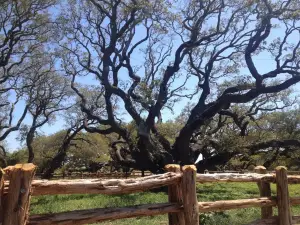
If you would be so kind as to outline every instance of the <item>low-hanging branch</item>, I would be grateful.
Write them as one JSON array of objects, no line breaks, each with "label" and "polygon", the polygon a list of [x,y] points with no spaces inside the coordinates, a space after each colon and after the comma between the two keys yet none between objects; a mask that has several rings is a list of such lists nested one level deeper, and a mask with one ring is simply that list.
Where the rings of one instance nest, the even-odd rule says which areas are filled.
[{"label": "low-hanging branch", "polygon": [[264,149],[278,147],[282,148],[294,146],[295,147],[299,147],[300,145],[300,141],[295,139],[289,139],[285,140],[271,140],[262,142],[247,146],[245,147],[249,149],[251,153],[255,153],[257,151]]}]

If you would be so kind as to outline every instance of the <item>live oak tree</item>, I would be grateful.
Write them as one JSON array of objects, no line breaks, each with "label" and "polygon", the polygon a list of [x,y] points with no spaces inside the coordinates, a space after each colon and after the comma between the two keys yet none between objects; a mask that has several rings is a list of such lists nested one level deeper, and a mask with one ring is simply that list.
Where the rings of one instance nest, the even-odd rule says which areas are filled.
[{"label": "live oak tree", "polygon": [[[265,129],[262,124],[268,124],[269,120],[275,112],[281,113],[281,115],[285,115],[285,111],[290,112],[293,107],[297,105],[297,98],[290,96],[291,91],[283,91],[279,94],[270,94],[262,95],[250,102],[245,104],[234,104],[228,109],[221,110],[218,115],[205,123],[193,136],[191,140],[193,150],[202,155],[204,159],[198,163],[198,169],[216,169],[216,166],[228,166],[228,162],[233,158],[241,166],[240,160],[244,162],[242,166],[244,169],[251,165],[262,164],[268,164],[263,161],[259,162],[252,160],[252,156],[257,156],[260,152],[271,153],[275,146],[282,147],[296,145],[297,140],[293,141],[286,139],[286,135],[280,135],[276,129]],[[277,121],[280,125],[283,122]],[[276,134],[275,136],[271,134]]]},{"label": "live oak tree", "polygon": [[[249,121],[247,131],[247,135],[242,137],[238,135],[239,129],[235,126],[229,125],[231,121],[227,121],[228,124],[222,128],[222,133],[213,139],[214,145],[210,146],[208,142],[206,148],[215,148],[217,152],[226,151],[229,156],[231,153],[231,158],[227,157],[224,157],[226,162],[222,164],[219,164],[220,168],[224,168],[232,170],[253,168],[257,165],[262,165],[269,169],[273,169],[279,165],[284,165],[293,169],[299,169],[298,163],[299,163],[300,152],[299,131],[299,106],[295,109],[291,109],[262,114],[254,121]],[[211,165],[206,164],[206,168],[211,169],[216,169]]]},{"label": "live oak tree", "polygon": [[[72,141],[67,152],[66,156],[58,173],[61,174],[61,171],[84,170],[92,172],[96,172],[93,169],[105,164],[109,159],[108,148],[108,144],[107,139],[103,136],[96,134],[92,134],[84,132],[79,132],[76,136]],[[67,130],[62,130],[50,135],[40,135],[35,137],[32,145],[33,145],[35,156],[34,160],[34,164],[37,165],[37,173],[40,174],[45,172],[49,165],[49,161],[50,161],[56,156],[64,141],[66,134]],[[17,163],[23,163],[27,162],[28,156],[28,152],[25,145],[23,148],[13,153],[7,153],[7,161],[8,165],[14,165]]]},{"label": "live oak tree", "polygon": [[[61,32],[59,43],[64,52],[63,61],[65,72],[72,77],[72,88],[81,99],[81,108],[87,119],[95,121],[99,124],[97,132],[101,134],[116,133],[121,137],[116,144],[121,144],[124,154],[117,155],[119,162],[124,165],[144,170],[149,169],[154,172],[159,171],[165,164],[174,162],[184,164],[194,163],[197,156],[193,150],[193,140],[198,132],[212,119],[225,114],[232,117],[228,112],[236,105],[254,102],[263,95],[277,94],[300,82],[299,65],[299,13],[300,5],[298,0],[257,1],[227,0],[187,0],[178,1],[156,0],[152,1],[132,0],[120,1],[89,0],[83,1],[71,0],[64,6],[68,8],[57,22],[57,30]],[[158,131],[157,124],[161,122],[163,110],[171,109],[181,98],[194,99],[194,104],[183,127],[180,131],[173,145]],[[76,82],[90,76],[105,100],[105,116],[94,115],[97,105],[88,105],[84,95],[76,86]],[[137,130],[137,139],[133,140],[117,114],[121,110],[136,123]],[[257,59],[261,56],[267,56],[271,61],[266,69],[257,67]],[[215,154],[209,157],[211,163],[218,161],[223,155]],[[113,103],[116,98],[123,109],[116,110]],[[222,89],[217,87],[224,82],[228,83]],[[198,85],[191,89],[191,80]]]},{"label": "live oak tree", "polygon": [[5,167],[7,166],[7,159],[6,161],[7,155],[7,151],[6,147],[7,143],[3,141],[2,142],[0,146],[1,151],[0,152],[0,167],[4,168]]},{"label": "live oak tree", "polygon": [[[105,148],[109,148],[107,144],[103,146],[99,147],[99,145],[93,144],[96,142],[91,140],[92,134],[88,136],[82,133],[85,129],[91,133],[96,133],[100,129],[96,125],[97,125],[97,121],[93,119],[88,120],[85,116],[80,107],[79,101],[79,97],[72,106],[65,110],[64,111],[64,115],[60,118],[63,118],[65,122],[65,127],[67,128],[64,133],[62,140],[53,157],[49,158],[45,164],[42,177],[45,179],[51,178],[56,170],[62,167],[65,162],[71,157],[70,149],[79,149],[82,155],[82,161],[84,161],[84,155],[89,155],[89,153],[87,152],[94,151],[94,154],[99,153],[99,151],[108,152],[108,149],[101,151]],[[94,88],[82,86],[76,91],[80,91],[85,94],[85,103],[90,106],[95,105],[98,107],[93,113],[98,116],[105,115],[105,111],[102,105],[103,101],[101,91],[99,95],[99,90],[96,91]],[[72,163],[75,164],[74,159],[77,159],[76,155],[73,150],[73,158]],[[90,151],[89,151],[84,148],[90,148]],[[95,150],[96,146],[99,149]],[[77,162],[81,161],[78,158]],[[101,135],[99,138],[101,139]]]},{"label": "live oak tree", "polygon": [[[20,89],[24,86],[20,80],[22,78],[24,69],[28,68],[28,60],[33,56],[34,52],[46,43],[47,39],[51,32],[50,26],[50,18],[47,10],[57,2],[53,0],[5,0],[0,2],[0,87],[0,96],[1,102],[0,106],[1,110],[0,121],[0,140],[3,141],[10,133],[19,129],[28,111],[29,104],[25,104],[22,108],[16,106],[23,101],[23,94],[20,94]],[[15,118],[15,112],[23,110],[17,120]]]},{"label": "live oak tree", "polygon": [[28,163],[32,163],[34,159],[34,152],[33,143],[37,130],[46,124],[50,124],[55,122],[57,116],[73,106],[72,97],[74,98],[69,85],[69,80],[67,79],[55,69],[56,60],[54,56],[48,55],[44,51],[34,55],[30,62],[30,66],[23,71],[22,76],[22,82],[23,88],[20,89],[20,95],[24,95],[24,98],[28,107],[28,113],[31,118],[31,122],[29,126],[24,124],[21,128],[23,138],[26,142],[28,153]]}]

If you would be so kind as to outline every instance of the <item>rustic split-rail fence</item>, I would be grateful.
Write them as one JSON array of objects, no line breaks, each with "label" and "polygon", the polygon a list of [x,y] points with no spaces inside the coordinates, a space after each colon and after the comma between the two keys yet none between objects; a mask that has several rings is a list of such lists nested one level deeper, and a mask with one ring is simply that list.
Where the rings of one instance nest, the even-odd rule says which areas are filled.
[{"label": "rustic split-rail fence", "polygon": [[[50,225],[54,224],[59,225],[75,225],[88,224],[110,220],[142,216],[150,216],[162,214],[168,214],[169,221],[169,225],[199,225],[199,213],[203,213],[253,207],[261,207],[261,219],[250,224],[271,224],[288,225],[300,223],[300,216],[291,216],[291,206],[300,204],[300,198],[289,198],[288,184],[300,184],[300,176],[296,175],[287,175],[287,169],[284,167],[277,167],[274,174],[268,174],[264,167],[256,167],[255,173],[239,174],[224,173],[222,174],[197,174],[195,166],[188,166],[170,165],[166,166],[166,173],[158,175],[153,175],[140,178],[128,179],[108,179],[110,180],[96,179],[66,180],[34,180],[35,171],[36,167],[32,164],[18,164],[1,170],[0,177],[0,225]],[[140,205],[136,206],[119,208],[106,208],[82,210],[43,215],[29,215],[30,197],[41,195],[74,194],[90,193],[97,194],[125,194],[145,191],[161,187],[168,186],[168,191],[169,201],[165,203]],[[260,193],[260,198],[206,202],[198,202],[196,192],[196,182],[202,183],[213,182],[257,182]],[[270,183],[275,183],[277,188],[277,195],[272,197]],[[278,216],[273,215],[273,207],[278,207]]]},{"label": "rustic split-rail fence", "polygon": [[[149,171],[143,171],[133,170],[135,171],[127,172],[80,172],[60,173],[57,174],[57,173],[52,174],[52,178],[50,179],[77,179],[96,178],[104,178],[108,179],[113,178],[135,178],[147,176],[151,175],[153,174]],[[35,173],[35,179],[42,177],[42,174]]]}]

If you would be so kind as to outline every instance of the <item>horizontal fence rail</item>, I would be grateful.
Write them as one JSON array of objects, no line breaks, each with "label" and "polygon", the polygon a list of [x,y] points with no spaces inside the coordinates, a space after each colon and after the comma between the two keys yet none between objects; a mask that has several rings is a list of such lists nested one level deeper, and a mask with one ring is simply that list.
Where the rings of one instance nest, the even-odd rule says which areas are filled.
[{"label": "horizontal fence rail", "polygon": [[[277,206],[277,200],[274,196],[269,198],[258,198],[248,199],[230,200],[226,200],[210,202],[199,202],[199,212],[209,212],[224,211],[228,210],[245,208],[258,207],[262,207],[269,206],[273,207]],[[290,201],[291,205],[299,205],[300,203],[300,198],[296,197],[294,198],[290,198]]]},{"label": "horizontal fence rail", "polygon": [[[131,172],[127,172],[129,173],[123,172],[92,172],[82,172],[62,173],[56,173],[52,174],[52,179],[75,179],[94,178],[135,178],[153,175],[150,171],[145,171],[144,173],[141,171],[135,171]],[[42,177],[42,174],[38,173],[40,174],[36,174],[35,177],[38,178]]]},{"label": "horizontal fence rail", "polygon": [[93,179],[71,180],[34,180],[32,183],[32,188],[33,190],[32,195],[46,195],[69,194],[81,194],[85,193],[94,194],[124,194],[147,191],[148,190],[158,188],[176,183],[180,181],[181,174],[173,173],[169,172],[164,174],[158,175],[154,175],[141,178],[131,179],[113,179],[105,180]]},{"label": "horizontal fence rail", "polygon": [[[207,174],[215,174],[222,173],[220,174],[228,173],[243,174],[252,173],[252,171],[247,170],[235,171],[229,170],[225,170],[211,171],[205,170],[204,173]],[[300,175],[300,171],[289,171],[291,170],[287,171],[287,174],[290,175]],[[266,169],[266,173],[273,174],[276,172],[271,170],[269,171],[267,171]]]},{"label": "horizontal fence rail", "polygon": [[[77,225],[89,223],[102,222],[102,221],[128,218],[142,216],[151,216],[169,213],[178,213],[184,210],[180,204],[172,203],[160,203],[158,204],[152,204],[135,206],[131,207],[98,209],[80,210],[69,212],[58,213],[54,214],[36,215],[30,217],[29,225],[48,225],[53,224],[62,225],[77,224]],[[275,198],[257,198],[253,199],[230,200],[211,202],[198,202],[199,212],[203,213],[245,208],[257,207],[270,206],[275,207],[277,204]],[[300,205],[300,198],[290,198],[291,205]],[[275,217],[269,221],[274,225],[273,221],[277,218]],[[69,223],[65,222],[69,220]]]},{"label": "horizontal fence rail", "polygon": [[[138,189],[141,185],[147,190],[169,185],[177,182],[181,179],[181,174],[177,174],[171,172],[160,175],[153,175],[140,178],[130,179],[110,179],[106,180],[92,179],[61,180],[34,180],[32,183],[33,195],[38,195],[71,194],[82,194],[82,188],[87,188],[87,193],[102,194],[117,194],[118,192],[122,192],[126,190],[135,192],[135,188],[139,191],[144,191],[144,189]],[[276,176],[268,174],[233,174],[229,173],[227,174],[197,174],[196,179],[198,183],[227,182],[262,182],[275,183],[276,181]],[[288,184],[300,184],[300,175],[288,175]],[[7,188],[10,182],[6,181],[3,186]]]},{"label": "horizontal fence rail", "polygon": [[108,220],[112,220],[128,218],[142,216],[151,216],[170,213],[176,213],[182,211],[182,206],[178,204],[174,203],[162,203],[158,204],[154,204],[135,206],[131,207],[98,209],[82,210],[45,215],[37,215],[31,216],[28,225],[50,225],[54,224],[59,225],[82,225],[84,224],[100,222]]},{"label": "horizontal fence rail", "polygon": [[[197,174],[196,177],[198,183],[202,183],[223,182],[262,182],[260,181],[271,183],[276,183],[276,176],[273,174],[258,174],[254,173],[244,174],[228,173],[224,173],[226,174]],[[291,184],[300,184],[300,175],[288,175],[288,183]]]}]

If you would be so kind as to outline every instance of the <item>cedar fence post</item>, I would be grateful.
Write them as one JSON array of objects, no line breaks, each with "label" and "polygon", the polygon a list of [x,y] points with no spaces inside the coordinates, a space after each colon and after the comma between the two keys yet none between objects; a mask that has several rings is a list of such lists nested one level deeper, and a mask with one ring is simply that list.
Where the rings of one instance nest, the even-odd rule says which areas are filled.
[{"label": "cedar fence post", "polygon": [[278,166],[276,169],[276,177],[277,193],[278,213],[278,219],[279,225],[291,225],[292,223],[292,219],[290,209],[289,191],[288,188],[287,170],[286,168],[282,166]]},{"label": "cedar fence post", "polygon": [[[260,197],[271,197],[271,187],[270,183],[262,181],[261,181],[257,183],[260,193]],[[266,207],[262,207],[261,210],[261,217],[262,219],[266,219],[270,217],[272,217],[273,212],[272,207],[273,206],[268,206]],[[254,168],[255,173],[262,174],[266,174],[267,172],[266,168],[263,166],[258,166]]]},{"label": "cedar fence post", "polygon": [[3,205],[3,201],[4,185],[4,172],[0,167],[0,224],[2,224],[3,220],[3,209],[4,209]]},{"label": "cedar fence post", "polygon": [[183,204],[184,210],[185,224],[188,225],[199,225],[199,209],[197,197],[196,192],[196,173],[197,171],[195,166],[193,165],[187,165],[182,168],[183,175],[182,180],[182,184]]},{"label": "cedar fence post", "polygon": [[6,195],[4,205],[5,205],[4,212],[3,225],[25,225],[27,221],[28,217],[28,212],[30,204],[31,187],[31,183],[35,173],[36,166],[30,163],[28,164],[18,164],[13,167],[9,172],[9,185],[7,197]]},{"label": "cedar fence post", "polygon": [[[181,183],[179,182],[178,184],[170,185],[168,187],[168,196],[169,202],[183,204],[183,200],[181,187]],[[184,213],[182,212],[178,212],[180,213],[169,213],[168,218],[169,216],[169,225],[185,225]],[[168,172],[181,173],[180,166],[181,165],[174,164],[170,164],[165,166],[165,170]]]}]

